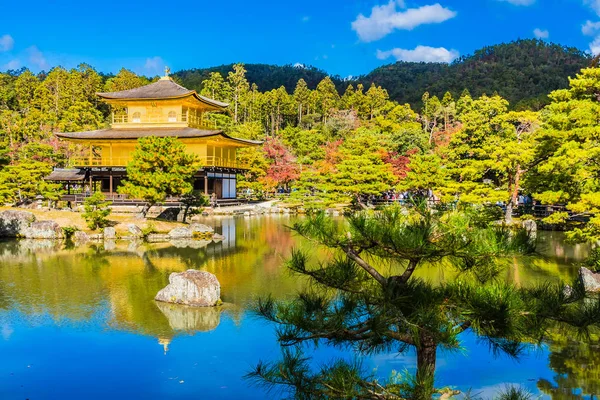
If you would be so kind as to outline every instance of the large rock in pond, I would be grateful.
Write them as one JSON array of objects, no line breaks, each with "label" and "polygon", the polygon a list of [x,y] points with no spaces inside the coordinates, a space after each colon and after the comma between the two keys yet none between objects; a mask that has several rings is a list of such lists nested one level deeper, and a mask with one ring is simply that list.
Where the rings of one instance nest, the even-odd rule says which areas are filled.
[{"label": "large rock in pond", "polygon": [[84,243],[90,240],[90,237],[85,232],[81,231],[76,231],[73,235],[72,239],[73,239],[74,242],[83,243]]},{"label": "large rock in pond", "polygon": [[584,267],[579,268],[579,276],[582,282],[586,292],[600,292],[600,273],[595,273]]},{"label": "large rock in pond", "polygon": [[535,243],[537,239],[537,230],[538,230],[536,221],[532,220],[526,220],[522,222],[522,225],[526,232],[530,242]]},{"label": "large rock in pond", "polygon": [[116,231],[114,227],[105,227],[103,230],[103,238],[106,240],[112,240],[116,239]]},{"label": "large rock in pond", "polygon": [[136,225],[131,223],[127,225],[128,230],[133,237],[141,237],[143,236],[143,232],[141,228]]},{"label": "large rock in pond", "polygon": [[169,284],[157,293],[155,300],[165,302],[200,307],[209,307],[216,306],[220,301],[220,284],[216,276],[208,272],[193,270],[189,270],[181,273],[172,273],[169,277]]},{"label": "large rock in pond", "polygon": [[196,223],[191,223],[189,227],[192,233],[205,234],[210,234],[214,233],[214,229],[211,227],[204,224]]},{"label": "large rock in pond", "polygon": [[193,232],[189,229],[185,227],[178,227],[173,229],[169,232],[168,236],[173,239],[183,239],[192,238],[193,236]]},{"label": "large rock in pond", "polygon": [[6,210],[0,213],[0,237],[14,237],[25,236],[25,231],[31,223],[35,221],[35,217],[33,213],[25,211],[13,210]]},{"label": "large rock in pond", "polygon": [[62,229],[58,223],[54,221],[49,220],[45,221],[36,221],[32,223],[29,227],[25,229],[24,233],[24,237],[30,239],[60,239],[64,238],[64,234]]}]

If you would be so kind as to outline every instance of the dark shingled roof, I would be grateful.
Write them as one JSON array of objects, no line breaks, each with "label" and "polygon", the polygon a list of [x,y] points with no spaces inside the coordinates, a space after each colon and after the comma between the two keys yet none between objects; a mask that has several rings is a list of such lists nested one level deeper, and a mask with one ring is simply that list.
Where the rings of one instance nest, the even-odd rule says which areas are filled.
[{"label": "dark shingled roof", "polygon": [[196,91],[185,88],[168,78],[163,78],[156,82],[140,87],[132,89],[115,92],[96,93],[99,96],[108,100],[131,100],[135,99],[140,100],[156,100],[172,98],[180,98],[192,95],[202,102],[219,109],[226,108],[228,104],[199,95]]},{"label": "dark shingled roof", "polygon": [[185,128],[147,128],[125,129],[106,129],[82,132],[66,133],[55,133],[59,138],[75,140],[128,140],[151,136],[162,137],[191,138],[200,138],[216,136],[221,136],[244,144],[253,145],[258,145],[263,143],[260,141],[248,140],[235,138],[227,135],[221,131],[217,130],[201,130],[187,127]]},{"label": "dark shingled roof", "polygon": [[56,181],[81,181],[85,179],[85,171],[78,169],[61,169],[55,168],[48,176],[44,177],[45,180]]}]

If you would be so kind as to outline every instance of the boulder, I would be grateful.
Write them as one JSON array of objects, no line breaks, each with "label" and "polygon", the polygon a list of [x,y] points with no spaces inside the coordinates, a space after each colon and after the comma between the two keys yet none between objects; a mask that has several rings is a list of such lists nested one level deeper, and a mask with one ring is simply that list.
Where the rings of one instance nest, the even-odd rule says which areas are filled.
[{"label": "boulder", "polygon": [[192,230],[189,229],[185,227],[178,227],[173,229],[169,232],[168,236],[173,239],[179,239],[192,238],[193,234]]},{"label": "boulder", "polygon": [[191,223],[188,229],[190,229],[192,233],[206,234],[210,234],[214,233],[214,229],[211,227],[204,224],[196,223]]},{"label": "boulder", "polygon": [[62,239],[64,236],[63,230],[57,222],[49,220],[45,221],[36,221],[32,223],[29,227],[25,229],[24,233],[24,237],[30,239]]},{"label": "boulder", "polygon": [[82,231],[77,231],[73,233],[72,239],[73,241],[82,243],[86,242],[90,240],[89,236],[84,232]]},{"label": "boulder", "polygon": [[128,224],[127,228],[131,235],[135,237],[142,237],[143,235],[142,229],[140,228],[136,225],[132,223],[130,224]]},{"label": "boulder", "polygon": [[213,234],[213,238],[212,236],[213,241],[222,241],[226,239],[225,236],[224,236],[220,234],[217,233]]},{"label": "boulder", "polygon": [[114,227],[105,227],[103,230],[103,236],[105,240],[112,240],[116,239],[116,231]]},{"label": "boulder", "polygon": [[170,303],[181,304],[198,307],[211,307],[220,304],[220,284],[216,276],[208,272],[193,270],[188,270],[181,273],[172,273],[169,277],[169,284],[157,293],[155,300]]},{"label": "boulder", "polygon": [[600,273],[595,273],[584,267],[579,268],[579,276],[583,284],[584,288],[586,292],[600,292]]},{"label": "boulder", "polygon": [[535,243],[537,239],[537,225],[536,221],[532,220],[526,220],[522,222],[522,225],[526,232],[530,242]]},{"label": "boulder", "polygon": [[27,229],[31,223],[35,221],[35,217],[33,213],[25,211],[13,210],[6,210],[0,213],[0,237],[15,237],[24,236],[26,227]]}]

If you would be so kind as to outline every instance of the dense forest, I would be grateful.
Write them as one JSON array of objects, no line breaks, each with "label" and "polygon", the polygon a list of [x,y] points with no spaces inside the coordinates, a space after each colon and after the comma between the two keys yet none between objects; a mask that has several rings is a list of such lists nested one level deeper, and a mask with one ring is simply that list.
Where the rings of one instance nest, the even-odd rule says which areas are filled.
[{"label": "dense forest", "polygon": [[[528,195],[543,203],[568,205],[567,211],[554,214],[548,223],[565,223],[572,213],[589,216],[600,210],[600,193],[597,128],[600,123],[600,68],[585,68],[569,77],[556,75],[556,52],[562,51],[565,69],[577,57],[590,62],[582,53],[534,41],[527,41],[493,47],[444,68],[451,69],[473,63],[473,74],[494,60],[520,60],[531,65],[531,76],[505,70],[506,89],[522,85],[525,94],[526,85],[520,81],[541,82],[538,90],[542,93],[545,84],[559,85],[559,89],[547,93],[547,103],[518,108],[498,92],[478,95],[484,89],[457,86],[437,95],[434,86],[420,94],[416,106],[396,101],[382,85],[348,82],[341,92],[334,79],[325,76],[313,87],[302,77],[289,90],[283,85],[270,90],[260,89],[242,64],[234,64],[230,70],[209,72],[200,83],[200,94],[231,104],[226,113],[214,113],[209,116],[220,129],[235,137],[265,141],[263,146],[242,150],[238,157],[249,165],[249,169],[239,176],[238,187],[250,189],[256,198],[281,190],[292,191],[289,200],[307,208],[324,208],[360,202],[365,196],[396,196],[400,193],[429,192],[440,201],[506,205],[507,221],[520,195]],[[70,70],[58,67],[37,75],[25,70],[0,74],[0,202],[7,204],[25,205],[40,197],[53,202],[60,198],[61,187],[42,179],[55,167],[68,167],[72,158],[84,155],[89,150],[56,139],[54,132],[73,132],[108,127],[110,109],[97,98],[96,92],[116,91],[139,87],[157,79],[140,76],[125,69],[113,76],[100,75],[93,67],[83,64]],[[573,238],[583,239],[600,237],[600,218],[593,217],[587,226],[573,232]],[[543,55],[510,56],[508,49],[515,47],[540,49]],[[535,72],[545,57],[550,58],[547,77],[540,81]],[[183,75],[174,75],[173,80],[186,85]],[[288,67],[301,73],[314,70]],[[466,71],[463,83],[470,82]]]},{"label": "dense forest", "polygon": [[[590,65],[591,57],[579,49],[552,44],[538,40],[521,40],[513,42],[486,47],[477,51],[473,55],[461,57],[451,64],[433,63],[399,62],[377,68],[368,74],[347,81],[335,76],[331,78],[342,95],[347,85],[361,83],[367,88],[373,83],[386,89],[391,99],[401,103],[408,103],[415,107],[421,107],[421,95],[426,91],[433,95],[442,96],[447,90],[456,97],[466,88],[475,96],[497,93],[508,100],[514,108],[539,108],[548,102],[547,95],[550,91],[569,86],[567,77],[574,76],[580,69]],[[261,91],[268,91],[284,86],[288,92],[293,91],[298,80],[303,79],[310,89],[315,89],[318,83],[327,75],[324,71],[311,67],[286,65],[280,66],[261,64],[246,64],[247,78],[250,83],[255,83]],[[231,69],[231,64],[212,68],[185,70],[175,73],[185,87],[198,90],[202,89],[202,82],[213,72],[219,72],[224,75]]]}]

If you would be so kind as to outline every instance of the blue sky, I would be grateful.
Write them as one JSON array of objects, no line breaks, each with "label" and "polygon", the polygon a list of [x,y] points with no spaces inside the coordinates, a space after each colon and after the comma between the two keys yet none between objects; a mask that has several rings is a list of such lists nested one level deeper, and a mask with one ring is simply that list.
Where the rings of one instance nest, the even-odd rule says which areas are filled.
[{"label": "blue sky", "polygon": [[167,65],[174,71],[187,68],[213,66],[232,62],[312,65],[343,77],[367,73],[375,67],[398,60],[419,61],[449,61],[457,56],[469,54],[485,45],[538,36],[543,39],[600,53],[600,0],[305,0],[301,2],[228,0],[219,2],[111,1],[34,0],[27,2],[4,2],[0,16],[0,70],[25,66],[36,72],[57,65],[69,68],[86,61],[102,72],[115,72],[124,67],[148,75],[157,75]]}]

